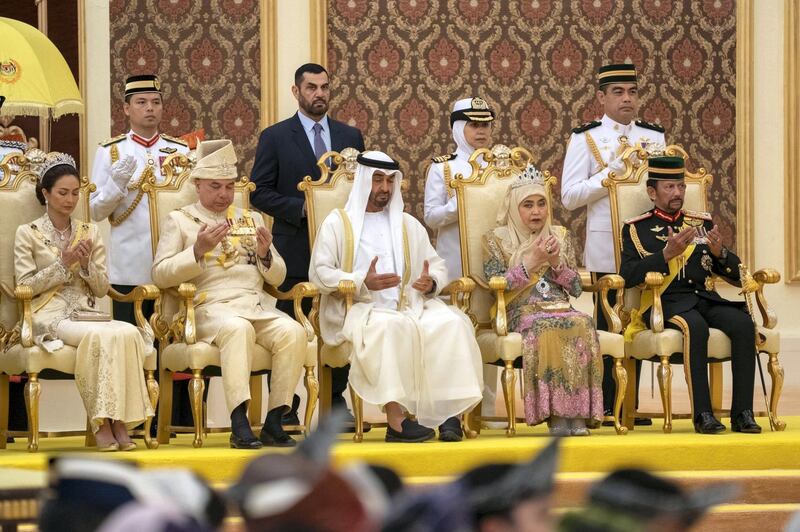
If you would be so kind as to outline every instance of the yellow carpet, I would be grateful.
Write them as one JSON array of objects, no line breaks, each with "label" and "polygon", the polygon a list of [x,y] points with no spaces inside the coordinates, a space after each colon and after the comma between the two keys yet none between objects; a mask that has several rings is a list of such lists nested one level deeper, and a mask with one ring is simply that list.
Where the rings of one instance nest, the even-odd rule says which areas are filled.
[{"label": "yellow carpet", "polygon": [[[760,435],[747,435],[728,432],[720,435],[696,435],[688,420],[675,420],[673,434],[663,434],[658,423],[652,427],[640,427],[626,436],[617,436],[611,427],[594,431],[590,437],[565,439],[559,470],[563,473],[605,472],[621,466],[639,466],[658,471],[704,471],[800,469],[800,417],[786,417],[788,429],[783,432],[766,432]],[[547,441],[545,427],[530,428],[521,426],[515,438],[506,438],[503,431],[484,431],[479,438],[458,443],[390,444],[383,443],[384,429],[375,429],[366,435],[363,444],[353,444],[348,435],[342,435],[333,452],[335,463],[339,465],[358,460],[390,466],[406,477],[450,477],[478,464],[493,461],[521,461],[533,456]],[[39,453],[28,453],[22,439],[0,451],[0,468],[45,469],[49,455],[74,451],[89,456],[137,461],[143,467],[189,467],[213,482],[228,483],[236,478],[248,460],[260,452],[289,452],[285,450],[268,449],[256,452],[229,449],[227,433],[209,435],[202,449],[193,449],[190,435],[183,435],[154,451],[141,448],[133,452],[99,453],[83,447],[83,437],[41,438]],[[769,427],[765,419],[758,419],[762,427]]]}]

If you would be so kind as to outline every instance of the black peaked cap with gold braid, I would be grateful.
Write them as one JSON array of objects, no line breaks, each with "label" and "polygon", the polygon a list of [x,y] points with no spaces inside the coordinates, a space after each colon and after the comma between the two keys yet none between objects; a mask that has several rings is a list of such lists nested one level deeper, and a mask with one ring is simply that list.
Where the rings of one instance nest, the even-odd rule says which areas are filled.
[{"label": "black peaked cap with gold braid", "polygon": [[598,87],[601,88],[607,84],[616,83],[637,83],[637,74],[635,66],[632,64],[609,64],[600,67],[598,71]]}]

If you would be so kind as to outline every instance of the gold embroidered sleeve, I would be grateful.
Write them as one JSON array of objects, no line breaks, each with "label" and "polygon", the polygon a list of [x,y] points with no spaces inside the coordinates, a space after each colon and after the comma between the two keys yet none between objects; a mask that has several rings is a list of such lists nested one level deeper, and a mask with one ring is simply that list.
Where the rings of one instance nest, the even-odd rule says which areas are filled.
[{"label": "gold embroidered sleeve", "polygon": [[35,239],[26,226],[20,226],[17,231],[15,239],[15,276],[16,284],[31,287],[34,296],[66,283],[72,279],[72,274],[57,258],[50,265],[38,270],[35,258]]}]

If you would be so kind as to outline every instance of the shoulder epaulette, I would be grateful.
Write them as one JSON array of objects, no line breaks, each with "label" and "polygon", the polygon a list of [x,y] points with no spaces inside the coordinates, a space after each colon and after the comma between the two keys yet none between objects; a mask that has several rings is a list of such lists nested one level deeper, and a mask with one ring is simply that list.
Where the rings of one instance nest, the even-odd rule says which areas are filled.
[{"label": "shoulder epaulette", "polygon": [[624,221],[625,224],[632,224],[642,220],[644,220],[651,217],[653,213],[652,214],[652,210],[647,212],[643,213],[635,217],[625,220]]},{"label": "shoulder epaulette", "polygon": [[435,163],[442,163],[456,158],[456,154],[454,153],[452,154],[448,154],[435,157],[431,158],[431,161]]},{"label": "shoulder epaulette", "polygon": [[710,213],[706,212],[699,211],[683,210],[684,215],[692,218],[703,219],[703,220],[712,221],[712,217]]},{"label": "shoulder epaulette", "polygon": [[597,127],[601,125],[600,121],[595,120],[584,124],[578,127],[572,128],[572,133],[578,134]]},{"label": "shoulder epaulette", "polygon": [[105,147],[115,144],[122,141],[123,140],[127,137],[127,134],[122,134],[115,137],[111,138],[99,143],[100,146]]},{"label": "shoulder epaulette", "polygon": [[643,120],[636,120],[635,123],[638,126],[647,129],[656,131],[661,133],[665,133],[665,128],[658,124],[647,122]]},{"label": "shoulder epaulette", "polygon": [[181,139],[164,134],[159,135],[165,140],[171,142],[184,146],[188,147],[188,143],[185,141]]}]

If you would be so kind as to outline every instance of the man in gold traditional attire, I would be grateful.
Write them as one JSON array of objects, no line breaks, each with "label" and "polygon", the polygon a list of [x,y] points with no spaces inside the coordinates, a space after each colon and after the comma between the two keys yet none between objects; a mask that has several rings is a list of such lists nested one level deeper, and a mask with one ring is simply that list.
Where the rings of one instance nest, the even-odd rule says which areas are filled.
[{"label": "man in gold traditional attire", "polygon": [[[196,312],[198,341],[212,343],[220,348],[223,384],[227,406],[231,416],[232,433],[230,441],[232,447],[254,449],[264,445],[293,446],[296,442],[282,430],[281,417],[291,404],[293,391],[300,377],[307,347],[306,333],[302,326],[279,310],[263,290],[264,281],[276,287],[283,282],[286,272],[284,261],[272,244],[272,235],[264,226],[260,215],[233,206],[237,158],[230,140],[203,141],[197,149],[197,163],[190,176],[198,190],[199,202],[171,212],[161,232],[152,273],[153,281],[161,288],[173,287],[185,282],[195,283],[198,294]],[[262,346],[273,356],[268,413],[259,439],[251,432],[245,406],[250,399],[249,382],[254,342]]]}]

